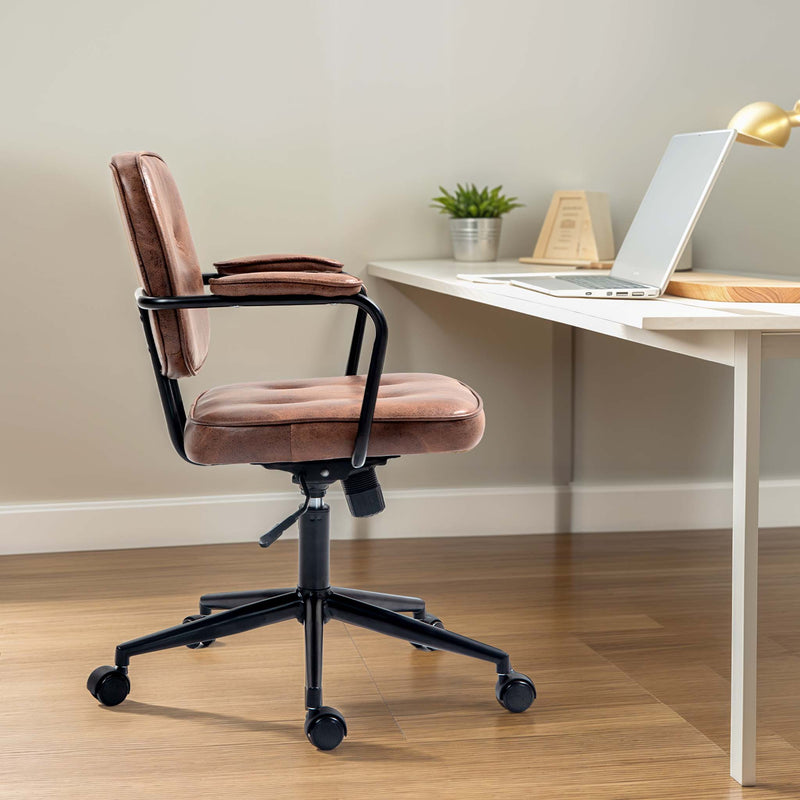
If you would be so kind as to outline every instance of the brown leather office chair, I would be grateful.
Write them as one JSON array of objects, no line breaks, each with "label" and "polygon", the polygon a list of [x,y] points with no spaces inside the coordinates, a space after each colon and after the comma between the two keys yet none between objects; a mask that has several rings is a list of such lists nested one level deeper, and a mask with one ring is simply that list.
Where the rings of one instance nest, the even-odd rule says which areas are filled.
[{"label": "brown leather office chair", "polygon": [[[120,704],[130,692],[128,669],[131,656],[179,646],[208,647],[218,638],[293,618],[304,625],[306,657],[306,735],[318,749],[334,749],[347,733],[343,716],[322,702],[323,623],[333,618],[409,641],[421,650],[443,650],[493,662],[497,670],[496,699],[511,712],[524,712],[537,696],[531,679],[512,670],[507,652],[445,630],[440,620],[427,612],[423,599],[329,586],[329,508],[323,501],[329,485],[341,480],[351,513],[358,517],[379,513],[385,506],[374,468],[402,455],[469,450],[480,441],[485,426],[482,400],[472,389],[452,378],[431,374],[381,374],[387,341],[387,326],[381,310],[369,299],[359,279],[344,272],[338,262],[304,256],[263,256],[216,263],[217,273],[202,274],[177,188],[165,163],[157,154],[142,152],[116,155],[110,163],[142,286],[135,295],[172,444],[183,459],[198,465],[249,464],[290,473],[305,497],[300,509],[260,538],[266,548],[297,520],[299,524],[299,578],[297,587],[202,595],[198,614],[187,617],[180,625],[118,645],[114,665],[98,667],[89,677],[86,688],[105,706]],[[186,415],[177,380],[198,373],[209,349],[209,308],[238,306],[315,305],[350,304],[358,309],[344,377],[237,384],[213,388],[199,395]],[[376,327],[367,376],[357,374],[367,316]]]}]

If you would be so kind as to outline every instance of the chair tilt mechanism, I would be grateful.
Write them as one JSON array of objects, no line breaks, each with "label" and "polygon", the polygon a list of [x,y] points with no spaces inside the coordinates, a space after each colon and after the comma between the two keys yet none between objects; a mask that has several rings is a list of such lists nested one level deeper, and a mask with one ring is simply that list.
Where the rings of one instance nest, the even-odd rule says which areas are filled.
[{"label": "chair tilt mechanism", "polygon": [[[153,153],[123,153],[112,158],[111,168],[140,278],[136,298],[171,441],[180,456],[194,465],[249,464],[290,473],[304,496],[300,508],[260,538],[261,547],[268,547],[295,522],[299,522],[299,563],[297,587],[201,595],[198,614],[188,616],[179,625],[117,645],[114,666],[97,667],[88,678],[87,689],[104,706],[120,704],[130,692],[128,668],[132,656],[180,646],[203,649],[222,637],[295,618],[304,626],[306,673],[306,736],[318,749],[329,750],[338,746],[348,731],[342,713],[322,703],[323,626],[330,618],[405,640],[422,651],[442,650],[494,663],[497,673],[496,698],[509,712],[523,712],[537,697],[532,679],[513,670],[506,652],[447,630],[419,598],[330,586],[329,573],[329,506],[323,501],[330,484],[341,482],[352,515],[363,518],[383,511],[384,503],[375,468],[400,455],[466,451],[478,444],[484,429],[483,405],[477,394],[461,382],[441,375],[382,372],[388,333],[384,315],[366,293],[359,279],[344,272],[339,262],[305,256],[261,256],[216,263],[217,273],[202,274],[177,188],[164,162]],[[350,304],[358,310],[344,377],[240,384],[211,388],[197,398],[186,415],[177,380],[197,373],[206,358],[209,338],[208,309],[239,306],[275,306]],[[367,316],[374,325],[375,336],[366,376],[357,374]]]}]

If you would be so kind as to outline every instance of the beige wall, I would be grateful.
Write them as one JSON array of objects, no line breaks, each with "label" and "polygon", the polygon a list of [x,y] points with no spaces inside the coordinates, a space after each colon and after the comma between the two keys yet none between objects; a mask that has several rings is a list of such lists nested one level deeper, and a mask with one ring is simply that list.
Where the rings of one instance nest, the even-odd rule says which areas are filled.
[{"label": "beige wall", "polygon": [[[427,206],[437,183],[502,183],[528,205],[506,219],[502,251],[507,257],[530,252],[553,189],[583,188],[610,192],[618,242],[622,237],[668,138],[675,132],[722,127],[736,108],[760,97],[789,105],[800,95],[795,57],[800,8],[794,0],[754,3],[697,1],[449,2],[114,2],[28,3],[7,0],[0,7],[0,73],[3,77],[0,162],[0,250],[3,272],[0,503],[285,490],[285,479],[249,468],[201,469],[180,462],[168,445],[132,298],[134,274],[117,216],[106,162],[115,151],[152,148],[167,158],[181,186],[203,264],[218,258],[263,252],[313,252],[342,259],[358,275],[370,258],[447,256],[447,222]],[[548,325],[373,280],[370,285],[392,324],[388,369],[449,372],[471,383],[485,396],[490,423],[484,443],[472,456],[405,459],[384,472],[388,488],[545,483],[550,479]],[[724,369],[586,334],[579,341],[577,477],[586,481],[717,479],[728,475],[731,375]],[[700,266],[798,273],[800,139],[784,152],[736,148],[695,236],[696,261]],[[186,395],[222,381],[337,373],[345,360],[349,313],[336,309],[217,311],[209,366],[185,388]],[[800,370],[768,365],[764,465],[767,476],[798,475]]]}]

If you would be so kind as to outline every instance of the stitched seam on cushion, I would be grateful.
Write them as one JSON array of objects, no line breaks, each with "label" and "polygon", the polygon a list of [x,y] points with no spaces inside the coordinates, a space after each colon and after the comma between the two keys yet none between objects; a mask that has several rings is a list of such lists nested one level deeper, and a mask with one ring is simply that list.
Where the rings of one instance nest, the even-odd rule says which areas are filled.
[{"label": "stitched seam on cushion", "polygon": [[[265,284],[277,284],[303,287],[314,286],[322,288],[353,288],[361,283],[360,279],[348,275],[353,281],[344,280],[326,281],[316,276],[313,280],[300,281],[282,277],[270,277],[249,280],[238,276],[224,276],[224,278],[211,278],[211,284],[218,287],[235,286],[256,286],[260,283]],[[341,275],[347,273],[337,273]]]},{"label": "stitched seam on cushion", "polygon": [[284,258],[268,257],[261,258],[255,257],[248,261],[247,257],[238,259],[230,259],[217,262],[213,262],[214,266],[230,267],[231,266],[254,266],[264,264],[289,264],[294,263],[315,264],[329,268],[341,269],[344,265],[340,262],[330,259],[315,258],[308,256],[288,256]]},{"label": "stitched seam on cushion", "polygon": [[[137,166],[144,188],[144,192],[153,221],[153,225],[160,244],[165,270],[166,282],[171,295],[175,297],[175,288],[171,278],[166,248],[156,212],[152,190],[150,185],[145,178],[142,169],[142,160],[145,156],[154,157],[166,166],[165,162],[156,154],[147,152],[137,155]],[[185,353],[184,348],[188,351],[188,339],[183,322],[183,316],[180,309],[172,311],[174,322],[178,332],[180,349],[167,353],[171,356],[179,356],[186,370],[192,375],[196,375],[197,371],[190,363]]]},{"label": "stitched seam on cushion", "polygon": [[171,296],[175,296],[175,290],[169,270],[167,267],[168,261],[166,253],[166,249],[153,202],[152,192],[152,188],[145,177],[142,168],[142,159],[146,156],[154,156],[163,162],[163,160],[151,153],[138,153],[136,159],[137,170],[144,188],[144,194],[150,211],[154,229],[158,238],[165,267],[165,280]]},{"label": "stitched seam on cushion", "polygon": [[469,386],[460,381],[457,382],[472,394],[476,401],[477,411],[471,416],[473,417],[480,413],[483,409],[483,402],[482,397]]},{"label": "stitched seam on cushion", "polygon": [[[170,295],[174,297],[174,289],[168,267],[165,247],[152,202],[150,188],[143,174],[141,164],[144,155],[156,157],[164,163],[161,158],[152,152],[137,153],[135,161],[138,175],[141,181],[146,202],[150,212],[154,230],[158,239],[164,264],[165,281]],[[156,311],[149,311],[151,322],[156,322],[155,327],[159,329],[159,333],[162,343],[162,350],[168,363],[163,366],[165,376],[170,372],[170,358],[179,355],[185,367],[192,375],[196,374],[187,361],[183,353],[184,336],[178,311],[172,310],[165,313],[165,317],[172,316],[178,335],[180,349],[176,351],[168,350],[159,326],[156,321]],[[143,266],[142,271],[146,277],[146,271]]]},{"label": "stitched seam on cushion", "polygon": [[[256,285],[259,283],[275,283],[305,286],[319,286],[327,288],[336,288],[340,286],[350,286],[354,285],[353,281],[338,281],[328,282],[320,279],[308,280],[305,281],[301,280],[278,277],[272,278],[264,278],[249,280],[242,279],[237,276],[234,280],[225,279],[221,280],[216,278],[212,279],[217,285],[226,286],[247,286]],[[250,273],[256,275],[261,273]],[[289,275],[292,273],[284,273]]]},{"label": "stitched seam on cushion", "polygon": [[121,203],[120,204],[125,215],[125,220],[133,245],[139,265],[144,288],[148,294],[152,294],[147,273],[144,267],[144,263],[130,213],[126,196],[122,186],[122,182],[118,171],[115,165],[111,162],[110,166]]},{"label": "stitched seam on cushion", "polygon": [[[309,424],[357,424],[360,418],[356,416],[351,418],[314,418],[298,420],[255,421],[251,422],[233,423],[228,421],[217,423],[198,420],[192,417],[193,424],[211,428],[238,428],[289,426]],[[383,424],[405,424],[417,422],[424,423],[449,422],[459,422],[472,420],[482,414],[482,408],[476,412],[462,416],[432,417],[398,417],[387,419],[377,417],[373,418],[373,422]],[[195,411],[193,405],[190,415]]]},{"label": "stitched seam on cushion", "polygon": [[[142,169],[142,160],[145,156],[156,158],[166,167],[166,163],[159,155],[149,152],[137,154],[136,161],[138,171],[145,189],[144,193],[149,207],[161,249],[165,267],[166,281],[171,296],[175,296],[175,289],[171,278],[166,248],[153,201],[154,200],[150,185],[144,176]],[[205,360],[205,356],[195,370],[186,354],[190,349],[188,345],[188,338],[183,321],[183,316],[178,309],[174,312],[177,326],[180,349],[169,355],[180,355],[185,369],[192,376],[196,375]]]},{"label": "stitched seam on cushion", "polygon": [[257,295],[260,290],[264,290],[268,287],[272,288],[273,292],[263,291],[264,294],[277,293],[281,290],[286,290],[284,294],[298,295],[309,294],[315,294],[334,297],[347,293],[354,294],[360,289],[360,285],[344,286],[328,286],[317,284],[297,284],[281,282],[272,282],[259,284],[212,284],[212,293],[223,296],[227,294],[231,296],[246,296],[253,293],[244,291],[235,294],[230,291],[226,292],[226,287],[241,289],[252,288]]},{"label": "stitched seam on cushion", "polygon": [[240,259],[231,259],[215,262],[214,265],[232,265],[243,264],[247,265],[264,264],[308,263],[322,264],[329,265],[324,259],[317,259],[312,257],[300,256],[289,256],[282,258],[275,256],[268,256],[264,257],[253,257],[248,260],[247,257]]},{"label": "stitched seam on cushion", "polygon": [[[130,238],[139,263],[139,270],[145,289],[149,296],[152,292],[149,277],[145,268],[141,249],[132,220],[128,203],[119,173],[116,167],[112,162],[111,167],[118,190],[121,206],[124,211],[126,223],[130,234]],[[155,312],[149,311],[147,316],[150,329],[160,346],[156,348],[156,354],[163,353],[167,363],[161,365],[163,375],[169,371],[169,356],[173,354],[168,351],[161,329],[155,318]],[[137,156],[137,172],[138,170],[138,154]]]}]

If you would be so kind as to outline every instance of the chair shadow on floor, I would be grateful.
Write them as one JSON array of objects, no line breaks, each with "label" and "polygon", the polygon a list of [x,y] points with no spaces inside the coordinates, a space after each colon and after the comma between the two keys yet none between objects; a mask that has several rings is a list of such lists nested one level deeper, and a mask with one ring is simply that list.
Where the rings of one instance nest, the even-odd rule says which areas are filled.
[{"label": "chair shadow on floor", "polygon": [[[294,722],[271,722],[234,715],[145,703],[128,700],[123,704],[112,707],[100,707],[107,713],[155,716],[181,721],[196,721],[216,725],[234,726],[240,730],[255,733],[277,732],[285,735],[287,744],[298,743],[307,744],[302,733],[302,721]],[[336,749],[335,758],[343,760],[383,760],[390,758],[394,761],[405,761],[411,763],[439,760],[426,751],[408,746],[405,739],[397,745],[388,745],[349,738],[341,749]]]}]

